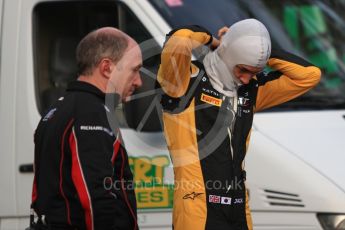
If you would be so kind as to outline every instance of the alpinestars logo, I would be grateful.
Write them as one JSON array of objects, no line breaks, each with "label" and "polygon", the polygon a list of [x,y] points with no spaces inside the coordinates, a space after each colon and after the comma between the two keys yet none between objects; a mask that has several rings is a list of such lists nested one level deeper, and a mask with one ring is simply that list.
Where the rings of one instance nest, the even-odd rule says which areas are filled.
[{"label": "alpinestars logo", "polygon": [[203,194],[204,193],[197,193],[193,192],[189,194],[187,194],[182,198],[185,199],[192,199],[193,200],[197,197]]}]

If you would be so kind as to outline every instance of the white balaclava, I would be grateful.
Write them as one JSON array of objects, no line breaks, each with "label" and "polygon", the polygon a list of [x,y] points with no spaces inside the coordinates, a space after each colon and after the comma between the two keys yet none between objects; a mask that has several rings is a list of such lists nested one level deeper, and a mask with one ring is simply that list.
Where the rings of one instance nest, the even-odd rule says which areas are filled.
[{"label": "white balaclava", "polygon": [[232,98],[236,93],[236,89],[241,83],[234,75],[233,69],[237,64],[242,64],[254,67],[264,68],[270,56],[271,50],[271,42],[269,34],[266,28],[262,23],[255,19],[246,19],[233,24],[228,31],[223,37],[220,46],[214,51],[210,51],[204,58],[203,62],[211,83],[214,88],[221,93]]}]

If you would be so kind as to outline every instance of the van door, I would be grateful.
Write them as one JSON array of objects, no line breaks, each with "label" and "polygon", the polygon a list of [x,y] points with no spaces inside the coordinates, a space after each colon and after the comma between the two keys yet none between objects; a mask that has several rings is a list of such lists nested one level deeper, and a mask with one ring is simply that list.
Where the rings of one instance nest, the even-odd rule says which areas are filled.
[{"label": "van door", "polygon": [[17,40],[12,38],[18,37],[17,30],[15,30],[19,23],[16,10],[19,4],[15,1],[6,2],[6,12],[4,9],[4,1],[1,1],[1,37],[1,58],[0,89],[0,125],[1,129],[0,136],[0,147],[1,145],[0,160],[1,163],[0,168],[0,204],[0,216],[10,216],[16,214],[16,205],[15,164],[16,159],[15,154],[16,147],[14,139],[15,139],[15,122],[16,100],[15,96],[16,90],[16,65],[18,45]]}]

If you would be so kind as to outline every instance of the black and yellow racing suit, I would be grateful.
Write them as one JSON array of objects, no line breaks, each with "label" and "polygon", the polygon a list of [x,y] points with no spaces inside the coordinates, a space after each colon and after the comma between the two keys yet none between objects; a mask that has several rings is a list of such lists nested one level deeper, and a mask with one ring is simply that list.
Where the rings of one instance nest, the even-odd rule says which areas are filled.
[{"label": "black and yellow racing suit", "polygon": [[227,97],[213,88],[202,62],[192,61],[192,50],[201,45],[211,44],[212,38],[211,34],[200,26],[189,26],[173,30],[168,35],[161,56],[161,62],[157,79],[162,92],[161,101],[163,112],[164,133],[174,167],[175,184],[173,216],[173,227],[178,230],[185,229],[197,230],[202,229],[252,229],[252,223],[248,203],[248,198],[245,187],[245,173],[243,165],[253,120],[253,116],[255,112],[286,102],[306,92],[318,83],[321,75],[320,69],[300,58],[284,51],[273,51],[267,65],[274,70],[268,73],[261,73],[254,77],[248,84],[240,86],[235,97]]}]

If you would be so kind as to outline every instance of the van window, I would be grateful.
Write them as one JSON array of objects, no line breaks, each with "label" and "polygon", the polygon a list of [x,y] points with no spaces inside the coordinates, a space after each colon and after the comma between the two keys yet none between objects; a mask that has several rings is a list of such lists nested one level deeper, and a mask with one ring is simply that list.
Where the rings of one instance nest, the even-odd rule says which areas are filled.
[{"label": "van window", "polygon": [[303,54],[314,64],[322,69],[323,75],[320,84],[314,89],[301,98],[298,98],[292,102],[286,103],[285,107],[300,103],[301,105],[306,104],[322,109],[334,108],[335,109],[345,109],[345,98],[344,94],[345,86],[345,70],[344,66],[345,62],[345,47],[343,43],[345,36],[344,30],[345,26],[345,22],[344,17],[339,10],[344,9],[344,3],[336,1],[291,1],[282,5],[268,0],[262,1],[270,11],[275,19],[281,22],[287,36],[293,43],[297,51]]},{"label": "van window", "polygon": [[[33,35],[34,61],[36,96],[38,108],[41,116],[53,102],[63,95],[69,83],[77,79],[77,71],[75,53],[77,45],[81,38],[91,31],[101,27],[108,26],[119,28],[134,38],[139,44],[142,42],[152,38],[148,31],[125,4],[114,1],[63,1],[59,2],[46,2],[38,4],[34,9],[33,16]],[[120,105],[116,111],[117,116],[121,119],[120,124],[124,126],[136,129],[141,120],[144,115],[142,111],[149,106],[147,103],[153,102],[154,94],[152,93],[147,96],[131,101],[125,106]],[[135,94],[139,94],[148,91],[153,90],[155,79],[155,73],[158,67],[159,55],[152,55],[146,58],[143,69],[151,71],[150,77],[142,73],[143,87]],[[140,126],[140,131],[154,131],[161,130],[157,115],[156,109],[147,117],[145,125]]]},{"label": "van window", "polygon": [[264,23],[270,32],[272,43],[272,47],[280,47],[292,52],[300,54],[322,69],[323,75],[320,84],[308,93],[291,101],[274,108],[274,110],[297,110],[345,109],[345,48],[344,44],[345,32],[345,20],[344,13],[345,5],[343,1],[331,0],[327,1],[315,0],[295,0],[283,1],[261,0],[249,1],[251,0],[234,1],[220,0],[215,4],[207,0],[199,0],[197,5],[193,0],[182,0],[170,1],[148,0],[161,14],[172,28],[188,24],[197,24],[206,27],[215,37],[219,28],[247,18],[256,18]]},{"label": "van window", "polygon": [[[3,0],[0,0],[0,44],[2,44],[2,31],[3,33],[2,29],[3,31],[2,26],[3,28],[2,24],[3,10],[4,10],[3,7],[4,7]],[[1,56],[1,47],[0,50],[0,62],[2,57]],[[1,84],[1,74],[0,76],[0,86]],[[0,65],[0,73],[1,71],[1,63]]]}]

